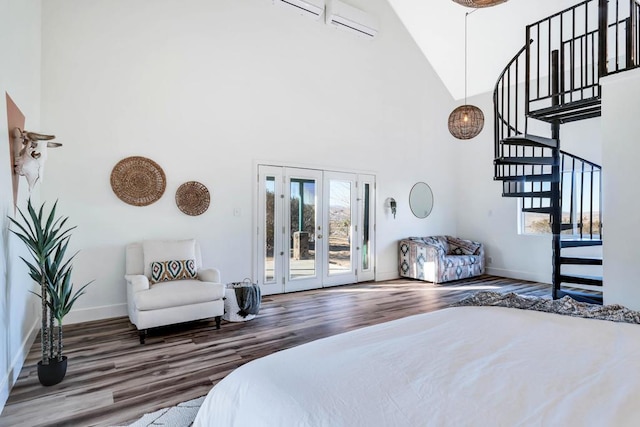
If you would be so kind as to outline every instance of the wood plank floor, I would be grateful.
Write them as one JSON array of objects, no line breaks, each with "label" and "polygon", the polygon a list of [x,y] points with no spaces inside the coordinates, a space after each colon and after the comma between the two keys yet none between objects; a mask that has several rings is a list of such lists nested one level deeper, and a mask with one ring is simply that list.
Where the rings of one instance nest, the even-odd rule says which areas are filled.
[{"label": "wood plank floor", "polygon": [[0,426],[104,426],[125,425],[146,413],[205,395],[213,385],[238,366],[256,358],[320,338],[362,327],[443,308],[469,294],[482,290],[491,290],[549,297],[551,285],[486,276],[439,285],[411,280],[399,280],[352,285],[264,297],[259,315],[251,321],[235,323],[223,322],[221,330],[216,330],[214,321],[203,321],[151,331],[145,345],[139,345],[137,332],[125,317],[65,326],[65,350],[69,360],[67,375],[62,383],[47,388],[38,383],[36,365],[39,358],[39,344],[36,340],[0,417]]}]

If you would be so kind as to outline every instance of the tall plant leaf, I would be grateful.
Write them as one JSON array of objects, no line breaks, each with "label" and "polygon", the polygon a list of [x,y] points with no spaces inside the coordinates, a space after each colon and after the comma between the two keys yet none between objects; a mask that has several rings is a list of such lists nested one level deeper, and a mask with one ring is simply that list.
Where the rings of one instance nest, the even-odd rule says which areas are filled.
[{"label": "tall plant leaf", "polygon": [[18,208],[19,216],[22,222],[10,217],[10,231],[22,241],[30,252],[33,261],[20,257],[27,267],[29,276],[36,282],[40,284],[40,292],[29,291],[41,299],[43,309],[41,334],[42,338],[42,362],[46,364],[53,355],[53,319],[58,320],[58,357],[61,357],[62,320],[69,313],[77,299],[84,294],[86,288],[93,280],[74,292],[74,288],[71,282],[72,262],[78,252],[66,257],[72,230],[77,227],[66,225],[69,218],[60,216],[56,218],[58,205],[56,200],[49,212],[45,214],[45,202],[36,210],[29,199],[27,205],[27,214]]}]

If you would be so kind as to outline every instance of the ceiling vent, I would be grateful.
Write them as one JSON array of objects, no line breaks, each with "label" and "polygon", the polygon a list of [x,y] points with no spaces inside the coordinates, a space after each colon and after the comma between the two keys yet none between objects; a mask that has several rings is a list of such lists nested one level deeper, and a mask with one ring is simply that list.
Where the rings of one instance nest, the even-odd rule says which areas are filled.
[{"label": "ceiling vent", "polygon": [[325,6],[324,0],[273,0],[274,4],[281,5],[297,10],[300,14],[308,16],[314,19],[318,19],[322,16],[324,12]]},{"label": "ceiling vent", "polygon": [[363,11],[338,0],[333,0],[328,7],[326,19],[327,24],[330,24],[336,27],[359,35],[368,38],[372,38],[378,33],[378,24],[375,17]]}]

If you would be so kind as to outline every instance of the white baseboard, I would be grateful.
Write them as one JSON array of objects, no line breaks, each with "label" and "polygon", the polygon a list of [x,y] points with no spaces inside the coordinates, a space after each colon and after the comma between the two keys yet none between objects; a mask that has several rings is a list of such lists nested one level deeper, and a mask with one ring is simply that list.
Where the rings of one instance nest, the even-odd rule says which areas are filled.
[{"label": "white baseboard", "polygon": [[0,413],[1,413],[8,398],[12,387],[17,379],[20,372],[23,366],[27,356],[39,332],[40,319],[36,318],[27,335],[23,341],[19,350],[14,357],[9,368],[0,385]]},{"label": "white baseboard", "polygon": [[[486,274],[502,277],[550,284],[552,280],[547,275],[539,273],[535,273],[519,271],[488,267],[485,270]],[[386,281],[401,278],[397,272],[388,272],[384,273],[376,273],[376,281]]]},{"label": "white baseboard", "polygon": [[72,310],[64,319],[64,325],[97,320],[99,320],[117,317],[127,316],[128,314],[126,303],[112,305],[95,307]]},{"label": "white baseboard", "polygon": [[503,277],[522,280],[551,284],[551,279],[548,274],[518,271],[496,268],[487,267],[485,270],[486,274]]}]

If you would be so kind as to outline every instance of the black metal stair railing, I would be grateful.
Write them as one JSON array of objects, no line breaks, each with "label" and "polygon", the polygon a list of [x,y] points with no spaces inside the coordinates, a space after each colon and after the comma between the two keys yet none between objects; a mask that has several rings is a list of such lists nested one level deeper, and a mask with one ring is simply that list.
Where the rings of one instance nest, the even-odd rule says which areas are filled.
[{"label": "black metal stair railing", "polygon": [[[531,232],[552,232],[549,216],[551,212],[551,183],[559,181],[560,185],[561,233],[564,240],[601,240],[602,236],[602,182],[601,166],[567,152],[560,150],[559,171],[560,176],[555,178],[552,174],[552,165],[530,165],[524,166],[535,170],[535,174],[527,174],[525,179],[520,175],[503,178],[503,197],[522,197],[522,213],[531,215],[533,224],[529,225]],[[544,220],[535,222],[536,218]]]},{"label": "black metal stair railing", "polygon": [[601,76],[607,75],[634,68],[639,66],[639,48],[638,44],[640,35],[638,24],[640,5],[640,0],[618,0],[614,1],[598,0],[601,13],[599,26],[602,39],[600,49],[606,51],[600,57],[600,72]]},{"label": "black metal stair railing", "polygon": [[[524,69],[525,60],[524,55],[527,47],[525,44],[517,53],[506,66],[501,73],[494,87],[493,102],[494,100],[494,158],[498,158],[508,156],[512,156],[513,152],[505,152],[505,148],[501,143],[505,138],[523,134],[526,130],[525,99],[521,91],[521,85],[523,85],[525,76]],[[501,172],[502,168],[495,166],[495,177],[502,176]]]},{"label": "black metal stair railing", "polygon": [[503,195],[511,197],[528,193],[523,204],[524,212],[548,213],[550,206],[548,195],[549,183],[559,182],[560,178],[551,176],[558,159],[559,139],[529,135],[529,119],[534,118],[557,125],[566,122],[600,116],[600,90],[599,79],[603,76],[636,67],[640,58],[640,0],[587,0],[527,26],[527,41],[502,71],[494,88],[494,178],[503,182]]},{"label": "black metal stair railing", "polygon": [[602,240],[602,193],[601,166],[587,160],[561,150],[560,168],[561,174],[560,182],[562,198],[560,203],[562,215],[561,233],[567,235],[567,240],[575,239],[580,240]]},{"label": "black metal stair railing", "polygon": [[[526,33],[527,41],[525,98],[526,116],[549,122],[557,121],[561,123],[600,116],[600,77],[637,67],[640,54],[639,0],[587,0],[527,26]],[[559,88],[553,88],[554,55],[557,57],[559,72],[558,78]]]},{"label": "black metal stair railing", "polygon": [[[640,0],[587,0],[527,26],[527,42],[506,66],[500,75],[494,88],[495,146],[495,158],[515,155],[514,148],[499,144],[504,138],[527,133],[529,117],[549,122],[557,121],[561,123],[593,117],[600,115],[600,89],[599,80],[604,76],[640,66]],[[496,176],[500,176],[503,168],[496,166]],[[554,72],[554,64],[559,71]]]},{"label": "black metal stair railing", "polygon": [[549,199],[547,194],[543,194],[547,189],[547,185],[551,178],[551,166],[539,164],[549,160],[551,153],[551,149],[545,145],[546,139],[540,137],[537,145],[534,141],[525,140],[527,132],[526,99],[524,95],[526,72],[526,54],[527,44],[520,49],[503,70],[494,87],[494,176],[495,180],[502,181],[504,197],[521,197],[523,192],[527,193],[527,203],[531,207],[548,209]]},{"label": "black metal stair railing", "polygon": [[[526,31],[528,41],[535,37],[536,43],[530,42],[527,47],[527,83],[525,93],[527,100],[527,115],[543,119],[548,110],[557,113],[559,108],[567,102],[583,102],[599,98],[598,72],[599,42],[598,36],[599,22],[599,0],[587,0],[527,26]],[[553,88],[554,55],[557,55],[560,71],[559,88]],[[557,96],[561,100],[558,106],[554,100]]]},{"label": "black metal stair railing", "polygon": [[[567,295],[579,301],[595,304],[603,304],[602,286],[604,281],[601,275],[585,275],[584,273],[593,272],[593,266],[602,266],[602,256],[590,257],[577,255],[570,248],[602,245],[602,203],[601,166],[560,150],[560,196],[559,210],[551,215],[552,221],[559,221],[559,227],[550,224],[554,230],[553,243],[552,279],[553,283],[552,296],[555,300]],[[574,271],[566,270],[572,266]]]}]

